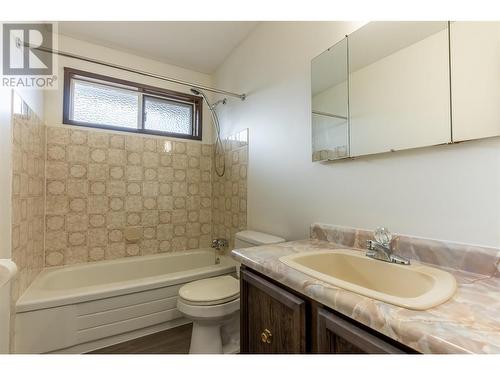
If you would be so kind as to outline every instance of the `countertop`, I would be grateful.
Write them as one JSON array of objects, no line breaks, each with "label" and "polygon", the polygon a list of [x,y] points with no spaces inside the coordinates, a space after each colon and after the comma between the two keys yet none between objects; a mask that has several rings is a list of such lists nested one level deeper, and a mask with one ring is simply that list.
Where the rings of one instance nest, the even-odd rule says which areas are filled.
[{"label": "countertop", "polygon": [[291,268],[280,262],[279,257],[301,252],[345,248],[349,247],[317,239],[310,239],[256,247],[233,250],[232,255],[237,261],[316,301],[337,311],[397,341],[422,353],[500,353],[500,278],[453,269],[431,264],[430,266],[445,270],[453,274],[457,281],[457,291],[450,300],[434,308],[424,311],[411,310],[368,298],[323,282]]}]

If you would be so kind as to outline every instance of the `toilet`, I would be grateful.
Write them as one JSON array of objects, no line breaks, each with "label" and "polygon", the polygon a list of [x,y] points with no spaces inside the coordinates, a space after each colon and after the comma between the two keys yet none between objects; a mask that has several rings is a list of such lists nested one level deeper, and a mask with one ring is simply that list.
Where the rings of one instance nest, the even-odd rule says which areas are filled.
[{"label": "toilet", "polygon": [[[239,352],[239,311],[240,307],[239,290],[239,280],[232,276],[224,275],[195,281],[180,287],[177,303],[177,308],[184,316],[193,321],[193,325],[190,349],[190,354],[230,354]],[[235,234],[235,248],[242,248],[280,243],[286,241],[282,238],[264,233],[252,231],[242,231]]]}]

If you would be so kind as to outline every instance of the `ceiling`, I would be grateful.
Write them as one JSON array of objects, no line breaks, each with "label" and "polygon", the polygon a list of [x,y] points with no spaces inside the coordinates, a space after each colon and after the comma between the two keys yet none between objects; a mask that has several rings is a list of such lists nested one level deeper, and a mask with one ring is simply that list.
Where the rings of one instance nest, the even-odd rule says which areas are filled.
[{"label": "ceiling", "polygon": [[124,22],[120,21],[114,22],[59,22],[58,27],[59,33],[64,35],[138,55],[211,75],[230,53],[256,26],[259,22],[190,21],[178,21]]}]

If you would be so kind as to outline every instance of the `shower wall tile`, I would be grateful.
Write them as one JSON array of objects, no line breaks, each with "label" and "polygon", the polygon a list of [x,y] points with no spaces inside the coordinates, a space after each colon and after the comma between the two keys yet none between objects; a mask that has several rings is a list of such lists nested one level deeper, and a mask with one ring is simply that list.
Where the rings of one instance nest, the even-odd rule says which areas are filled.
[{"label": "shower wall tile", "polygon": [[[226,238],[229,242],[229,250],[234,248],[235,235],[238,231],[245,230],[247,226],[247,178],[248,156],[248,128],[238,133],[223,140],[223,144],[225,151],[224,157],[219,156],[217,161],[219,168],[225,163],[225,171],[224,176],[219,177],[214,168],[212,176],[213,180],[213,192],[212,225],[213,237]],[[207,224],[211,221],[203,220],[199,221],[203,223]]]},{"label": "shower wall tile", "polygon": [[[56,266],[165,252],[208,247],[211,241],[212,199],[212,146],[192,142],[167,140],[162,137],[114,134],[107,132],[68,127],[47,127],[46,227],[45,267]],[[127,227],[141,227],[142,238],[136,242],[127,241],[125,232]]]},{"label": "shower wall tile", "polygon": [[[224,140],[226,171],[221,179],[213,171],[213,146],[194,142],[167,140],[161,137],[115,134],[108,132],[68,127],[46,127],[30,112],[29,116],[17,116],[14,121],[13,226],[13,245],[16,261],[21,268],[17,296],[25,289],[44,265],[48,267],[190,249],[209,247],[212,239],[217,236],[228,238],[233,247],[235,232],[246,228],[246,176],[248,135],[246,131]],[[134,243],[126,240],[125,231],[127,227],[141,227],[142,239]]]},{"label": "shower wall tile", "polygon": [[[42,269],[44,264],[44,216],[45,176],[45,125],[28,106],[24,105],[27,110],[26,114],[14,114],[12,118],[13,132],[12,137],[13,151],[12,184],[12,259],[17,265],[19,272],[13,284],[13,293],[12,298],[15,302]],[[64,187],[60,184],[51,184],[51,189],[58,195]],[[51,219],[51,227],[61,227],[63,223]],[[51,157],[56,158],[60,157],[61,150],[57,149],[52,152]]]}]

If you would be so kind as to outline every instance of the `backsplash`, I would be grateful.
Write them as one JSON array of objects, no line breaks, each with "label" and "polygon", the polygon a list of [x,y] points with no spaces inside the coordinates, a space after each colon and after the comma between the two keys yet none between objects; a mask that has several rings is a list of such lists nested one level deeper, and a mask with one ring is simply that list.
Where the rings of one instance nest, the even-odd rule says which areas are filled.
[{"label": "backsplash", "polygon": [[[453,269],[489,276],[500,277],[500,250],[496,248],[484,247],[471,245],[410,236],[397,234],[393,234],[394,239],[392,243],[395,253],[401,255],[410,259]],[[320,224],[316,223],[311,225],[311,239],[331,242],[345,247],[361,249],[366,249],[366,240],[373,239],[373,231],[325,224]]]},{"label": "backsplash", "polygon": [[26,106],[26,114],[13,114],[12,119],[12,168],[13,172],[12,179],[12,259],[16,264],[19,271],[12,288],[12,298],[14,302],[24,291],[43,268],[44,264],[44,200],[45,192],[44,188],[45,158],[45,127],[35,113]]},{"label": "backsplash", "polygon": [[[212,146],[197,142],[173,141],[160,137],[133,134],[127,135],[80,128],[60,127],[47,127],[47,156],[46,245],[45,266],[54,266],[100,260],[208,247],[211,241],[212,203],[211,175],[213,159]],[[139,228],[142,238],[136,242],[127,242],[123,231],[127,227]]]},{"label": "backsplash", "polygon": [[238,133],[223,140],[225,151],[225,173],[223,177],[219,177],[213,170],[213,231],[214,237],[224,238],[229,240],[229,249],[234,249],[235,234],[239,231],[246,229],[247,221],[247,178],[248,156],[248,129],[244,129]]}]

